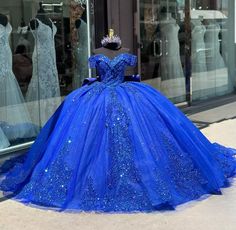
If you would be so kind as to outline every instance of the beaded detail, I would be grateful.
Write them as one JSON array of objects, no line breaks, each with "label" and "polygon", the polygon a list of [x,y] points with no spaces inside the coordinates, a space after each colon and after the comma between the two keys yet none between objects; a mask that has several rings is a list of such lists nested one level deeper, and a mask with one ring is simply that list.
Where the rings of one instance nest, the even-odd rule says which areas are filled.
[{"label": "beaded detail", "polygon": [[31,181],[27,184],[25,186],[22,190],[15,198],[24,200],[24,196],[30,198],[31,202],[38,204],[44,204],[52,206],[58,206],[62,207],[66,199],[69,186],[73,171],[66,163],[65,158],[69,150],[67,145],[70,145],[69,139],[67,143],[60,151],[60,152],[56,158],[52,160],[48,167],[42,170],[40,169],[36,170],[32,176]]},{"label": "beaded detail", "polygon": [[[107,196],[110,200],[112,206],[117,205],[116,199],[118,198],[119,202],[119,210],[126,210],[131,207],[131,203],[136,204],[137,208],[143,205],[148,206],[149,202],[146,196],[139,187],[141,180],[134,162],[134,150],[130,136],[129,132],[130,126],[130,119],[125,110],[125,109],[119,101],[118,97],[115,91],[116,90],[112,90],[109,97],[110,98],[109,102],[107,106],[106,121],[106,126],[108,130],[109,142],[109,147],[108,152],[110,159],[110,166],[108,172],[108,177],[107,181],[108,185],[108,192]],[[135,184],[139,189],[136,190],[130,185]]]},{"label": "beaded detail", "polygon": [[109,168],[107,172],[107,189],[105,194],[100,198],[94,187],[91,176],[88,180],[83,199],[83,208],[88,209],[92,206],[102,206],[105,211],[125,211],[134,209],[137,210],[144,206],[147,210],[152,208],[146,194],[140,186],[141,180],[140,176],[134,162],[134,149],[130,138],[129,131],[130,121],[125,109],[119,101],[117,94],[114,89],[111,89],[108,96],[109,100],[106,107],[106,119],[105,126],[108,132],[109,149],[106,151],[109,156]]},{"label": "beaded detail", "polygon": [[125,68],[128,66],[134,66],[136,65],[137,57],[133,55],[124,53],[122,53],[111,60],[107,57],[104,55],[100,54],[92,56],[89,59],[90,66],[91,68],[95,68],[96,67],[98,71],[101,78],[101,81],[107,85],[114,86],[124,81],[124,76]]},{"label": "beaded detail", "polygon": [[166,170],[170,173],[171,178],[173,182],[173,185],[180,195],[190,197],[193,199],[199,197],[200,194],[204,193],[202,185],[207,184],[207,180],[203,176],[200,171],[193,162],[190,156],[178,147],[177,143],[174,143],[173,137],[165,133],[161,133],[161,139],[166,149],[164,150],[169,154],[166,154],[169,163],[165,166]]}]

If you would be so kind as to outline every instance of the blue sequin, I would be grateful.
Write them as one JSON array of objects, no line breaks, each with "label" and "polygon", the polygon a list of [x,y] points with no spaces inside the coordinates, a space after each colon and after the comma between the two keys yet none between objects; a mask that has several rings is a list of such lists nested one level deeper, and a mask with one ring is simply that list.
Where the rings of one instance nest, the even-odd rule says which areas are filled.
[{"label": "blue sequin", "polygon": [[26,196],[32,204],[33,203],[40,205],[44,205],[54,207],[63,207],[66,200],[68,194],[68,190],[73,173],[73,170],[65,163],[65,158],[68,153],[68,149],[67,145],[71,143],[71,140],[68,140],[68,144],[65,145],[55,159],[53,159],[46,169],[35,170],[35,172],[32,176],[30,182],[25,185],[21,191],[16,197],[18,199],[24,201]]}]

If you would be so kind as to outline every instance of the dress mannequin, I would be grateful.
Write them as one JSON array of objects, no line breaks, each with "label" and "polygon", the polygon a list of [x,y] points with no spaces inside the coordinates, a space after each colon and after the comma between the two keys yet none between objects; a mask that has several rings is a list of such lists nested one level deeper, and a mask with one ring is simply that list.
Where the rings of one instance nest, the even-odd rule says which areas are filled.
[{"label": "dress mannequin", "polygon": [[[0,149],[2,149],[10,145],[9,144],[9,143],[7,138],[3,132],[1,128],[0,129]],[[8,22],[8,20],[6,16],[2,14],[0,14],[0,24],[4,26],[6,26]]]},{"label": "dress mannequin", "polygon": [[206,29],[205,37],[206,55],[206,60],[208,75],[209,80],[213,83],[211,85],[213,89],[208,91],[213,95],[221,95],[225,93],[228,89],[228,73],[222,56],[220,52],[220,48],[219,35],[221,29],[219,24],[215,21],[206,21],[207,24]]},{"label": "dress mannequin", "polygon": [[7,16],[6,16],[2,14],[0,14],[0,24],[4,26],[7,26],[8,20]]},{"label": "dress mannequin", "polygon": [[192,41],[191,45],[192,57],[191,55],[192,61],[192,72],[206,72],[206,57],[205,52],[206,48],[205,46],[204,37],[206,30],[205,26],[202,23],[200,19],[194,19],[191,21],[192,31],[191,35]]},{"label": "dress mannequin", "polygon": [[205,46],[204,37],[206,30],[205,26],[202,23],[200,18],[198,19],[192,19],[191,22],[192,29],[191,36],[192,40],[191,45],[191,52],[192,74],[192,92],[193,92],[192,96],[194,100],[197,99],[206,98],[208,94],[208,89],[210,82],[208,81],[206,63],[206,56],[205,54],[206,50]]},{"label": "dress mannequin", "polygon": [[[109,30],[109,35],[106,37],[104,37],[101,43],[102,43],[102,47],[96,49],[92,52],[96,55],[102,54],[109,58],[109,59],[113,59],[121,54],[125,53],[129,53],[129,49],[127,48],[121,47],[121,41],[119,37],[118,36],[114,36],[114,30],[112,29]],[[133,81],[140,82],[140,76],[138,75],[134,75],[132,70],[132,72],[131,73],[131,69],[127,68],[127,69],[125,72],[124,81]],[[86,78],[83,83],[83,85],[90,84],[97,80],[99,81],[101,80],[99,76],[96,78]],[[110,40],[107,42],[102,42],[105,40]]]},{"label": "dress mannequin", "polygon": [[41,1],[39,4],[39,9],[36,16],[36,19],[33,19],[30,21],[30,27],[32,30],[36,30],[34,29],[38,28],[39,24],[38,20],[37,19],[38,19],[43,23],[51,27],[52,29],[52,22],[46,15],[46,13],[43,8],[42,3]]},{"label": "dress mannequin", "polygon": [[207,26],[206,28],[207,28],[205,35],[205,40],[207,52],[207,57],[206,55],[207,61],[207,68],[209,71],[217,69],[224,68],[225,66],[223,59],[220,53],[220,49],[219,36],[220,28],[219,24],[210,22]]},{"label": "dress mannequin", "polygon": [[72,84],[73,85],[73,89],[75,89],[81,86],[84,80],[88,75],[88,63],[87,65],[88,59],[88,43],[87,24],[81,19],[77,19],[75,22],[75,27],[77,30],[78,41],[76,46],[74,50],[75,58],[76,61],[75,66],[74,76]]},{"label": "dress mannequin", "polygon": [[60,97],[60,89],[57,69],[56,62],[55,43],[54,38],[56,34],[57,29],[51,19],[46,16],[44,11],[42,7],[42,3],[40,3],[40,8],[36,17],[33,21],[30,22],[30,28],[35,40],[35,45],[33,54],[32,58],[33,66],[33,72],[31,80],[29,84],[27,93],[26,94],[26,100],[31,103],[28,103],[30,112],[33,122],[39,126],[43,126],[50,116],[56,109],[61,102]]},{"label": "dress mannequin", "polygon": [[192,44],[191,48],[192,54],[192,72],[206,72],[206,65],[205,46],[204,37],[206,30],[205,26],[201,23],[200,19],[195,19],[191,21],[192,27],[192,31],[191,35],[192,39]]},{"label": "dress mannequin", "polygon": [[116,41],[118,42],[112,41],[112,40],[114,36],[114,30],[112,29],[109,30],[109,35],[102,40],[102,43],[103,43],[104,39],[110,39],[110,41],[103,44],[102,44],[102,47],[94,50],[94,54],[103,54],[107,56],[107,57],[112,59],[113,58],[122,53],[128,53],[130,50],[127,48],[125,48],[121,47],[121,41]]},{"label": "dress mannequin", "polygon": [[[120,43],[110,41],[106,44],[102,44],[102,47],[98,48],[93,51],[94,54],[103,54],[108,57],[108,58],[113,59],[120,54],[125,53],[129,53],[129,48],[122,47],[121,44],[121,40]],[[131,75],[129,68],[127,68],[125,72],[126,76],[125,77],[126,80],[131,80],[132,76],[127,76],[130,75]],[[115,30],[111,29],[109,31],[109,35],[104,39],[108,38],[112,39],[112,38],[114,35],[114,31]]]},{"label": "dress mannequin", "polygon": [[4,15],[0,15],[0,71],[0,126],[3,132],[9,141],[14,141],[21,138],[28,138],[35,137],[37,133],[35,128],[32,124],[29,113],[22,94],[21,90],[15,77],[12,70],[12,53],[9,42],[9,37],[11,33],[12,29],[7,17]]},{"label": "dress mannequin", "polygon": [[113,58],[122,53],[129,53],[129,49],[128,48],[112,49],[109,47],[102,47],[94,50],[94,54],[103,54],[112,59]]},{"label": "dress mannequin", "polygon": [[172,98],[177,102],[185,100],[185,79],[180,58],[178,32],[180,28],[176,22],[172,17],[170,13],[162,13],[160,23],[160,39],[162,42],[162,54],[160,58],[160,62],[159,75],[161,78],[161,85],[160,89],[168,98]]}]

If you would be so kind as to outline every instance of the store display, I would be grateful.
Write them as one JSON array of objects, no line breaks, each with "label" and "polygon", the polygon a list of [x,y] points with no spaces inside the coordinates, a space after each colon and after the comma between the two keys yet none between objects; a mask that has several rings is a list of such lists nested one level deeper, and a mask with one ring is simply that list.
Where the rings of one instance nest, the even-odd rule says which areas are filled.
[{"label": "store display", "polygon": [[205,46],[204,37],[206,30],[205,26],[201,23],[200,19],[196,19],[191,21],[192,25],[192,34],[191,32],[192,44],[191,50],[192,56],[192,71],[195,73],[207,72],[206,65],[206,56],[205,54],[206,50]]},{"label": "store display", "polygon": [[179,48],[179,44],[178,35],[179,27],[175,20],[171,16],[171,15],[167,13],[161,18],[160,23],[160,37],[162,46],[161,51],[162,49],[162,54],[160,57],[160,66],[158,75],[161,77],[161,91],[169,98],[180,97],[184,98],[186,94],[185,85],[185,79],[181,62],[180,57]]},{"label": "store display", "polygon": [[75,62],[76,60],[75,67],[74,76],[72,86],[73,84],[73,89],[79,88],[82,84],[84,80],[88,75],[88,61],[87,63],[88,57],[88,40],[87,25],[82,19],[78,19],[76,22],[76,26],[78,34],[78,42],[76,46],[74,51],[75,55]]},{"label": "store display", "polygon": [[210,83],[208,77],[207,73],[206,60],[206,50],[204,38],[206,30],[205,26],[202,24],[201,19],[195,19],[191,20],[192,27],[191,38],[192,39],[191,46],[191,63],[192,69],[191,67],[192,73],[192,94],[193,100],[195,99],[206,98],[209,94],[208,88]]},{"label": "store display", "polygon": [[[14,83],[10,76],[4,75],[4,78],[0,79],[1,84],[0,91],[0,130],[4,133],[0,137],[0,148],[11,146],[13,151],[19,147],[17,146],[25,143],[28,147],[37,135],[40,129],[61,103],[61,98],[71,92],[72,88],[73,80],[80,81],[75,87],[79,87],[83,79],[77,79],[81,77],[89,77],[91,74],[88,70],[87,62],[89,49],[88,37],[87,15],[86,4],[72,1],[59,3],[44,1],[29,1],[22,3],[15,1],[10,5],[5,1],[1,1],[0,6],[0,23],[7,28],[8,21],[11,22],[12,30],[8,38],[4,38],[8,43],[8,49],[11,49],[11,55],[6,54],[4,50],[0,52],[0,66],[10,61],[14,79]],[[78,36],[71,36],[74,32],[81,38],[78,45],[77,50],[73,50],[74,44],[72,40]],[[75,25],[76,18],[84,21],[78,29],[70,28],[71,24]],[[74,71],[74,59],[73,52],[77,52],[78,68]],[[5,143],[4,134],[8,143],[1,145],[1,141]],[[83,65],[83,73],[81,73],[81,65]],[[1,37],[0,45],[2,44],[3,38]],[[91,16],[90,26],[93,20]],[[1,26],[1,36],[3,31]],[[11,56],[11,61],[7,58]],[[83,53],[79,49],[83,49]],[[4,85],[8,82],[8,86]]]},{"label": "store display", "polygon": [[57,68],[56,64],[55,47],[54,37],[57,31],[56,27],[50,19],[43,12],[39,11],[38,15],[30,23],[31,31],[35,39],[35,46],[33,56],[33,73],[28,89],[26,96],[26,100],[32,103],[29,103],[29,107],[32,117],[33,121],[40,126],[44,124],[51,115],[53,113],[60,103],[60,91]]},{"label": "store display", "polygon": [[206,62],[209,82],[210,82],[208,87],[210,88],[209,92],[212,91],[216,93],[216,95],[221,95],[228,91],[228,72],[222,56],[220,52],[220,43],[219,39],[220,27],[216,22],[208,21],[208,25],[206,27],[207,29],[205,33],[206,58]]},{"label": "store display", "polygon": [[9,37],[11,33],[12,28],[5,15],[0,15],[0,71],[0,126],[7,137],[9,141],[14,141],[20,138],[29,138],[34,137],[38,134],[36,128],[32,124],[29,113],[19,86],[17,81],[12,71],[12,54],[9,42]]},{"label": "store display", "polygon": [[225,68],[225,65],[222,57],[220,53],[220,47],[219,38],[220,26],[216,23],[209,23],[206,27],[207,29],[205,35],[205,41],[207,54],[206,56],[207,62],[206,60],[207,66],[207,70],[210,71],[218,69]]}]

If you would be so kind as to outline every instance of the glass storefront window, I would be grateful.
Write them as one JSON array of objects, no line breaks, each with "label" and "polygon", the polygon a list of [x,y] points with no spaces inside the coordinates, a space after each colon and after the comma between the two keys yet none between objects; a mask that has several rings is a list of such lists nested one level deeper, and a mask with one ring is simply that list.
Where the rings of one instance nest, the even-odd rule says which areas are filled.
[{"label": "glass storefront window", "polygon": [[93,46],[91,37],[93,32],[93,16],[90,11],[91,1],[87,0],[76,1],[58,0],[46,0],[39,2],[38,0],[8,1],[4,0],[0,2],[0,111],[0,154],[20,146],[24,146],[33,141],[45,123],[54,112],[60,104],[65,96],[75,89],[81,87],[83,79],[90,76],[90,72],[87,64],[87,60]]},{"label": "glass storefront window", "polygon": [[141,72],[142,80],[158,89],[162,92],[169,98],[176,103],[186,101],[186,85],[185,70],[186,68],[184,42],[185,36],[184,17],[180,13],[182,6],[175,1],[171,0],[166,1],[158,0],[141,0],[139,4],[140,6],[140,31],[141,53]]},{"label": "glass storefront window", "polygon": [[175,103],[184,102],[190,103],[193,101],[202,100],[231,93],[235,83],[235,58],[234,29],[235,1],[211,0],[138,0],[139,14],[139,23],[140,33],[139,37],[140,49],[140,71],[143,81],[157,88],[171,100]]},{"label": "glass storefront window", "polygon": [[234,71],[235,66],[234,61],[234,41],[233,32],[234,28],[233,24],[234,20],[234,12],[233,1],[211,1],[192,1],[191,8],[191,32],[192,44],[191,48],[192,76],[192,100],[199,100],[224,95],[233,91]]}]

